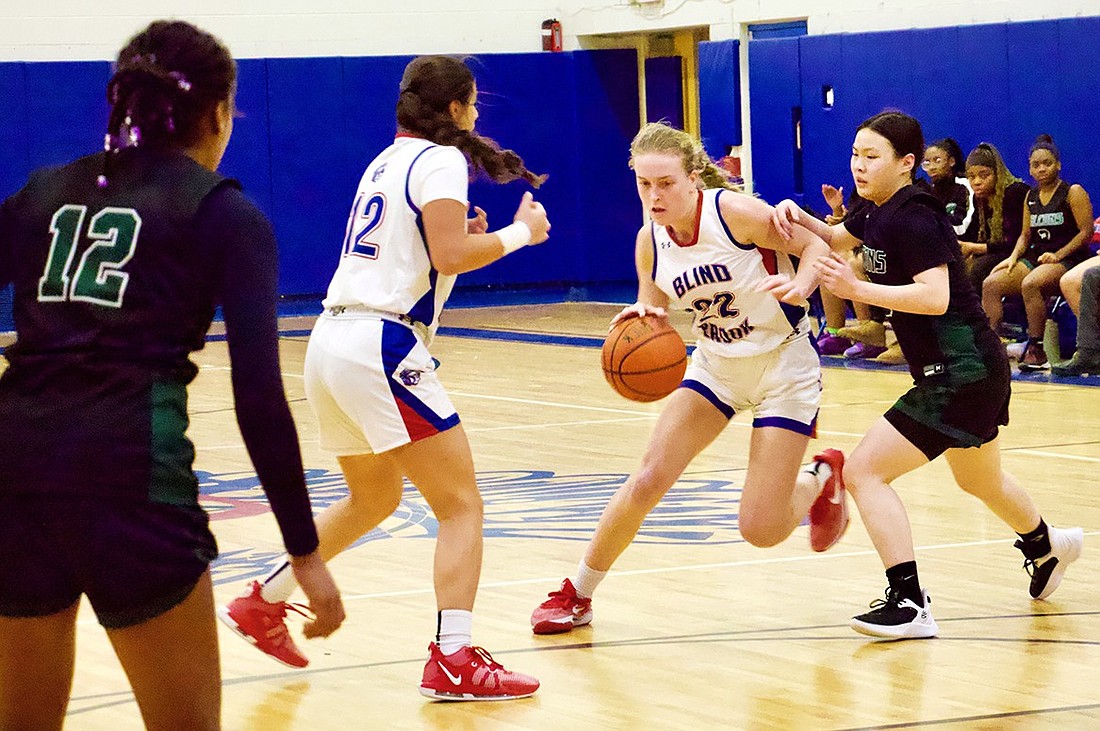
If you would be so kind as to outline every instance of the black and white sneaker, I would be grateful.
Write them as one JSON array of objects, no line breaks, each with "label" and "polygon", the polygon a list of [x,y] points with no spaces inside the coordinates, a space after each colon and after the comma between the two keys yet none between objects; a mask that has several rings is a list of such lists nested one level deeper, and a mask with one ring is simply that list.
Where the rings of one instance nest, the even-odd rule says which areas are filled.
[{"label": "black and white sneaker", "polygon": [[852,618],[849,626],[859,633],[877,638],[895,640],[917,638],[929,638],[937,635],[938,628],[930,609],[930,597],[923,591],[923,606],[919,606],[909,599],[903,599],[897,591],[891,588],[886,588],[885,599],[874,600],[870,605],[871,611]]},{"label": "black and white sneaker", "polygon": [[[1025,557],[1024,566],[1031,578],[1029,592],[1033,599],[1046,599],[1058,588],[1068,565],[1079,558],[1083,550],[1083,528],[1061,529],[1050,527],[1048,533],[1052,550],[1046,555],[1034,560]],[[1014,545],[1022,550],[1024,545],[1019,539]]]}]

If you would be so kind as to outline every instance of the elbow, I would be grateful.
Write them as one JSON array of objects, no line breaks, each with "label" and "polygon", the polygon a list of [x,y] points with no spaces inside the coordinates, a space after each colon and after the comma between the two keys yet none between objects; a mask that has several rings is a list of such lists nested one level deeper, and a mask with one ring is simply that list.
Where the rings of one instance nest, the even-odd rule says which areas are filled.
[{"label": "elbow", "polygon": [[446,262],[438,262],[433,264],[434,267],[439,274],[446,276],[454,276],[463,273],[463,269],[459,267],[457,262],[444,261]]},{"label": "elbow", "polygon": [[930,302],[930,310],[929,314],[938,316],[946,313],[949,305],[949,296],[944,296],[946,297],[936,299]]},{"label": "elbow", "polygon": [[449,254],[431,256],[432,267],[440,274],[446,276],[454,276],[462,273],[467,270],[462,265],[463,263],[461,255]]}]

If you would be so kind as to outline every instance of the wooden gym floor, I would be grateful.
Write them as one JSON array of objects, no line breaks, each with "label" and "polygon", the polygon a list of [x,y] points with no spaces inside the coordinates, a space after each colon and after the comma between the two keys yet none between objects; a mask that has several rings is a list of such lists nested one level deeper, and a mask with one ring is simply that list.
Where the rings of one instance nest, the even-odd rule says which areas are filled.
[{"label": "wooden gym floor", "polygon": [[[943,634],[925,642],[874,643],[848,629],[847,619],[884,591],[882,568],[857,517],[841,544],[823,555],[810,552],[805,527],[776,549],[757,549],[741,541],[736,524],[738,493],[746,461],[750,418],[741,417],[691,466],[605,581],[596,597],[594,625],[563,636],[536,638],[529,632],[529,612],[574,569],[607,499],[635,466],[661,404],[629,403],[613,393],[600,375],[598,345],[617,306],[576,303],[447,311],[432,352],[443,362],[440,374],[469,431],[486,505],[485,558],[473,637],[508,666],[539,676],[544,686],[532,699],[494,704],[427,703],[416,690],[436,620],[430,574],[435,524],[420,496],[410,489],[397,514],[332,564],[350,615],[345,626],[329,640],[302,641],[298,623],[291,628],[313,662],[304,671],[283,668],[221,627],[225,729],[257,731],[336,729],[863,729],[867,728],[1048,729],[1100,727],[1100,691],[1093,675],[1100,662],[1100,609],[1097,604],[1100,440],[1100,389],[1035,380],[1014,383],[1011,425],[1003,431],[1005,467],[1023,479],[1050,523],[1085,526],[1087,551],[1049,602],[1031,602],[1012,532],[953,484],[942,460],[896,481],[913,523],[921,571]],[[219,601],[226,601],[279,560],[282,546],[234,424],[225,343],[214,341],[197,358],[203,369],[191,392],[192,427],[205,498],[223,554],[213,572]],[[86,606],[79,621],[77,671],[66,728],[117,731],[140,728],[137,707],[102,631]],[[827,367],[818,446],[848,449],[910,383],[903,368],[879,371]],[[283,366],[317,509],[334,501],[344,490],[335,460],[317,448],[314,419],[303,394],[301,377],[309,320],[285,323]]]}]

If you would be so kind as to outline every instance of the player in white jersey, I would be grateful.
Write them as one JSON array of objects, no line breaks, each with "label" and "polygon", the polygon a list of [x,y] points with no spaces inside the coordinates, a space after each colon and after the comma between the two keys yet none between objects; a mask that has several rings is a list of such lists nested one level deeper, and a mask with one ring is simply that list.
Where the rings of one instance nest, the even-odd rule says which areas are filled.
[{"label": "player in white jersey", "polygon": [[[697,346],[682,384],[670,397],[655,426],[641,464],[609,501],[577,572],[534,611],[531,620],[535,634],[563,633],[592,621],[591,596],[612,565],[632,541],[642,523],[691,462],[721,432],[736,412],[750,409],[754,415],[748,467],[741,496],[738,523],[743,538],[757,546],[773,546],[786,539],[810,512],[812,548],[823,551],[835,544],[848,525],[847,500],[841,477],[843,457],[836,449],[817,456],[805,471],[799,468],[815,426],[820,394],[820,364],[806,317],[806,298],[817,287],[813,262],[829,253],[827,245],[813,234],[786,241],[771,226],[772,208],[759,199],[728,189],[728,182],[691,135],[663,124],[647,124],[631,144],[631,165],[635,171],[638,193],[649,220],[638,232],[635,255],[639,282],[638,302],[624,309],[612,322],[649,313],[665,318],[668,306],[693,311]],[[799,256],[803,263],[796,274],[787,255]]]},{"label": "player in white jersey", "polygon": [[[512,224],[489,234],[483,210],[467,221],[469,165],[501,183],[522,177],[537,187],[543,180],[527,170],[519,156],[474,133],[477,91],[472,74],[462,61],[441,55],[415,59],[404,70],[397,107],[398,138],[366,168],[351,210],[340,261],[309,342],[305,367],[306,395],[319,417],[322,446],[337,455],[351,494],[317,516],[321,555],[328,561],[390,515],[398,506],[405,476],[421,491],[439,521],[434,577],[438,613],[437,640],[431,643],[420,687],[422,695],[441,700],[493,700],[528,697],[538,689],[537,679],[505,669],[484,650],[471,645],[472,610],[480,573],[482,550],[482,510],[469,443],[453,406],[439,382],[427,347],[456,275],[484,266],[523,246],[544,242],[550,229],[545,210],[526,192]],[[296,583],[284,565],[222,610],[240,632],[245,624],[258,647],[282,662],[301,667],[309,661],[294,647],[283,622]]]}]

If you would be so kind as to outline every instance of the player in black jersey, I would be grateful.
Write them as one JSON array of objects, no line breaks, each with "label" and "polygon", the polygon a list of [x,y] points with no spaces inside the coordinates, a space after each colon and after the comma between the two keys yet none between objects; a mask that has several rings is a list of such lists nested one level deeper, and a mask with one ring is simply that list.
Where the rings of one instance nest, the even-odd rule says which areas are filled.
[{"label": "player in black jersey", "polygon": [[10,363],[0,384],[0,728],[61,729],[73,677],[75,621],[81,595],[87,596],[131,682],[147,729],[219,729],[220,671],[209,563],[218,553],[192,470],[194,449],[187,437],[187,385],[198,372],[188,354],[202,348],[217,303],[223,305],[239,426],[293,559],[295,571],[317,617],[308,634],[329,635],[344,619],[339,593],[319,554],[297,439],[281,381],[276,330],[276,246],[270,224],[233,182],[215,173],[231,134],[236,71],[233,59],[217,39],[187,23],[158,21],[134,37],[122,51],[106,91],[111,108],[106,150],[55,169],[40,170],[0,208],[0,286],[13,282],[17,343],[6,352]]},{"label": "player in black jersey", "polygon": [[841,255],[819,262],[821,283],[838,296],[870,303],[893,310],[895,332],[910,367],[915,385],[869,430],[848,458],[842,474],[885,567],[889,585],[885,599],[872,603],[872,611],[852,619],[853,629],[880,638],[898,639],[934,636],[939,631],[918,579],[911,530],[903,504],[889,483],[944,453],[958,486],[981,500],[1021,537],[1016,545],[1024,554],[1032,598],[1044,599],[1058,587],[1067,566],[1081,554],[1083,530],[1049,528],[1021,484],[1001,467],[998,428],[1009,421],[1010,371],[1004,348],[990,326],[965,271],[957,238],[941,203],[913,184],[913,166],[923,153],[923,137],[918,120],[897,112],[884,112],[865,121],[858,129],[852,149],[851,168],[858,193],[872,203],[859,214],[834,227],[800,214],[796,205],[787,200],[777,207],[775,225],[787,232],[792,221],[805,226],[841,251],[863,245],[864,268],[870,281],[857,280]]},{"label": "player in black jersey", "polygon": [[1028,342],[1020,363],[1021,370],[1035,370],[1048,368],[1047,358],[1041,343],[1047,317],[1047,297],[1059,294],[1060,278],[1089,256],[1087,245],[1093,234],[1093,209],[1087,192],[1078,184],[1070,185],[1060,178],[1060,153],[1049,135],[1040,135],[1032,146],[1029,156],[1029,168],[1036,185],[1028,192],[1023,213],[1022,230],[1013,250],[1005,260],[996,265],[983,285],[983,304],[995,330],[1001,325],[1002,300],[1005,295],[1022,295],[1027,315]]}]

